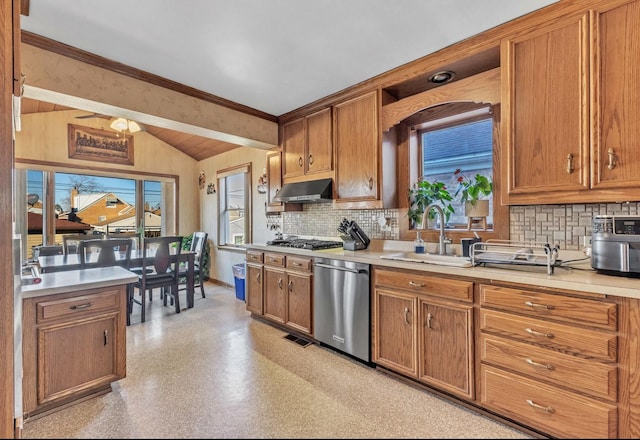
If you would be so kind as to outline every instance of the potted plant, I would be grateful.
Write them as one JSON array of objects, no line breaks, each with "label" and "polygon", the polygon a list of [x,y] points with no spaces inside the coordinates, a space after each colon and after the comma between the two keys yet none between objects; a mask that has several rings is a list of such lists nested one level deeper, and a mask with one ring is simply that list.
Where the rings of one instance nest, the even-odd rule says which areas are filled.
[{"label": "potted plant", "polygon": [[454,195],[460,198],[460,202],[465,205],[465,215],[468,217],[487,217],[489,214],[489,201],[487,197],[493,192],[493,183],[491,177],[487,177],[477,173],[472,179],[465,176],[461,169],[457,169],[454,173],[458,186]]},{"label": "potted plant", "polygon": [[[408,193],[410,204],[407,215],[417,229],[424,229],[426,225],[423,225],[423,217],[425,209],[431,204],[435,203],[439,203],[443,210],[447,223],[454,210],[452,203],[453,197],[448,190],[443,182],[435,181],[431,182],[427,180],[420,180],[414,184],[413,188],[410,188]],[[435,216],[434,211],[430,211],[428,217],[431,221]]]}]

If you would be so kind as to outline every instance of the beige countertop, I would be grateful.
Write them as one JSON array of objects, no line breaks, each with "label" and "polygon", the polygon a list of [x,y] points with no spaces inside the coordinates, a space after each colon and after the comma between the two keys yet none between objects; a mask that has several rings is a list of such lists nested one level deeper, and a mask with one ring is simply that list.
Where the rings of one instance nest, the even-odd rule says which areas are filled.
[{"label": "beige countertop", "polygon": [[[546,266],[520,266],[504,264],[496,264],[489,266],[459,267],[384,259],[383,255],[388,255],[412,249],[412,242],[373,240],[367,250],[347,251],[341,248],[315,251],[285,247],[272,246],[258,243],[248,244],[246,249],[256,249],[266,251],[317,257],[324,257],[370,264],[381,267],[400,268],[434,273],[440,275],[451,275],[483,280],[500,281],[599,294],[635,298],[640,298],[640,278],[633,278],[600,274],[591,268],[589,259],[573,264],[567,261],[586,257],[582,252],[560,251],[560,258],[567,262],[566,266],[555,267],[552,274],[548,276]],[[458,254],[459,250],[455,245],[454,249]],[[432,252],[428,246],[427,251]]]},{"label": "beige countertop", "polygon": [[40,274],[42,281],[37,284],[26,285],[22,286],[22,298],[26,298],[40,296],[78,291],[131,283],[137,281],[137,275],[121,267],[115,267],[95,268],[79,270],[74,270],[50,273],[44,273]]}]

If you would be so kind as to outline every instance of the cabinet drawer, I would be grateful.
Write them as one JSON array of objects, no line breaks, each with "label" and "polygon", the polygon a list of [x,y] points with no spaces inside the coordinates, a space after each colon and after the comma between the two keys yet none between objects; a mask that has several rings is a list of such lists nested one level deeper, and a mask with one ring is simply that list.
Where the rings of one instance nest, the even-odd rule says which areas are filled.
[{"label": "cabinet drawer", "polygon": [[265,251],[264,256],[264,264],[266,265],[280,267],[284,267],[285,265],[285,255],[281,254],[273,253],[266,253]]},{"label": "cabinet drawer", "polygon": [[489,409],[493,409],[507,416],[553,436],[569,438],[617,438],[617,406],[604,403],[573,393],[562,390],[510,373],[482,365],[481,370],[482,391],[481,396],[481,404]]},{"label": "cabinet drawer", "polygon": [[312,265],[312,259],[303,257],[293,256],[287,256],[286,261],[286,267],[287,269],[310,272],[311,271]]},{"label": "cabinet drawer", "polygon": [[384,270],[374,270],[374,281],[375,285],[401,289],[419,293],[432,295],[448,299],[468,301],[473,301],[473,283],[465,281],[439,278],[414,272],[399,272]]},{"label": "cabinet drawer", "polygon": [[78,316],[91,314],[108,310],[118,310],[119,306],[119,299],[118,295],[125,295],[123,290],[113,289],[96,294],[86,295],[62,299],[38,302],[36,305],[36,322],[39,324],[61,318],[66,318],[73,319]]},{"label": "cabinet drawer", "polygon": [[481,306],[497,308],[529,315],[584,325],[591,325],[611,330],[617,330],[617,306],[614,304],[563,295],[558,295],[534,292],[525,290],[510,288],[480,285],[480,302]]},{"label": "cabinet drawer", "polygon": [[530,377],[534,379],[539,379],[583,393],[613,401],[617,401],[618,373],[617,364],[608,364],[587,360],[538,347],[501,338],[482,334],[480,338],[480,361],[510,370]]},{"label": "cabinet drawer", "polygon": [[595,358],[607,361],[617,361],[617,337],[613,334],[592,330],[577,328],[566,325],[523,316],[519,316],[492,310],[480,309],[480,327],[482,331],[493,334],[548,348],[561,353],[572,354],[584,358]]},{"label": "cabinet drawer", "polygon": [[248,262],[261,263],[263,262],[263,252],[251,250],[246,251],[246,259]]}]

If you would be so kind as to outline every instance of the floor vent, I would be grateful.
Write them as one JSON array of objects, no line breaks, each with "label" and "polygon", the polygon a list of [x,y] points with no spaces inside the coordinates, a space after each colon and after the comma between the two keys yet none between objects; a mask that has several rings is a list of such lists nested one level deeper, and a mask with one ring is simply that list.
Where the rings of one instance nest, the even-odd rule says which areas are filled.
[{"label": "floor vent", "polygon": [[306,347],[311,344],[311,341],[301,338],[291,334],[288,334],[284,336],[284,338],[297,344],[303,347],[303,348]]}]

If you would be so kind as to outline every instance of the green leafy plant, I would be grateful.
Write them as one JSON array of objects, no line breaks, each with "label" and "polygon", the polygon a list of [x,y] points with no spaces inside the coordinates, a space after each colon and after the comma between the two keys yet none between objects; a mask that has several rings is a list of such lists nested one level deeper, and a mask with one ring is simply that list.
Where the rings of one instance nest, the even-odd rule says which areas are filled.
[{"label": "green leafy plant", "polygon": [[[417,225],[421,223],[423,219],[423,215],[425,210],[430,204],[437,203],[442,207],[447,223],[454,209],[450,202],[454,199],[443,182],[435,181],[431,182],[427,180],[422,180],[415,183],[413,187],[409,189],[408,193],[410,205],[407,216]],[[429,219],[433,219],[436,215],[434,209],[428,213]]]},{"label": "green leafy plant", "polygon": [[485,199],[493,192],[493,183],[491,178],[478,174],[477,174],[471,178],[465,176],[461,169],[457,169],[454,173],[458,186],[454,195],[456,197],[460,196],[460,201],[463,205],[468,201],[471,205],[475,206],[478,200]]}]

